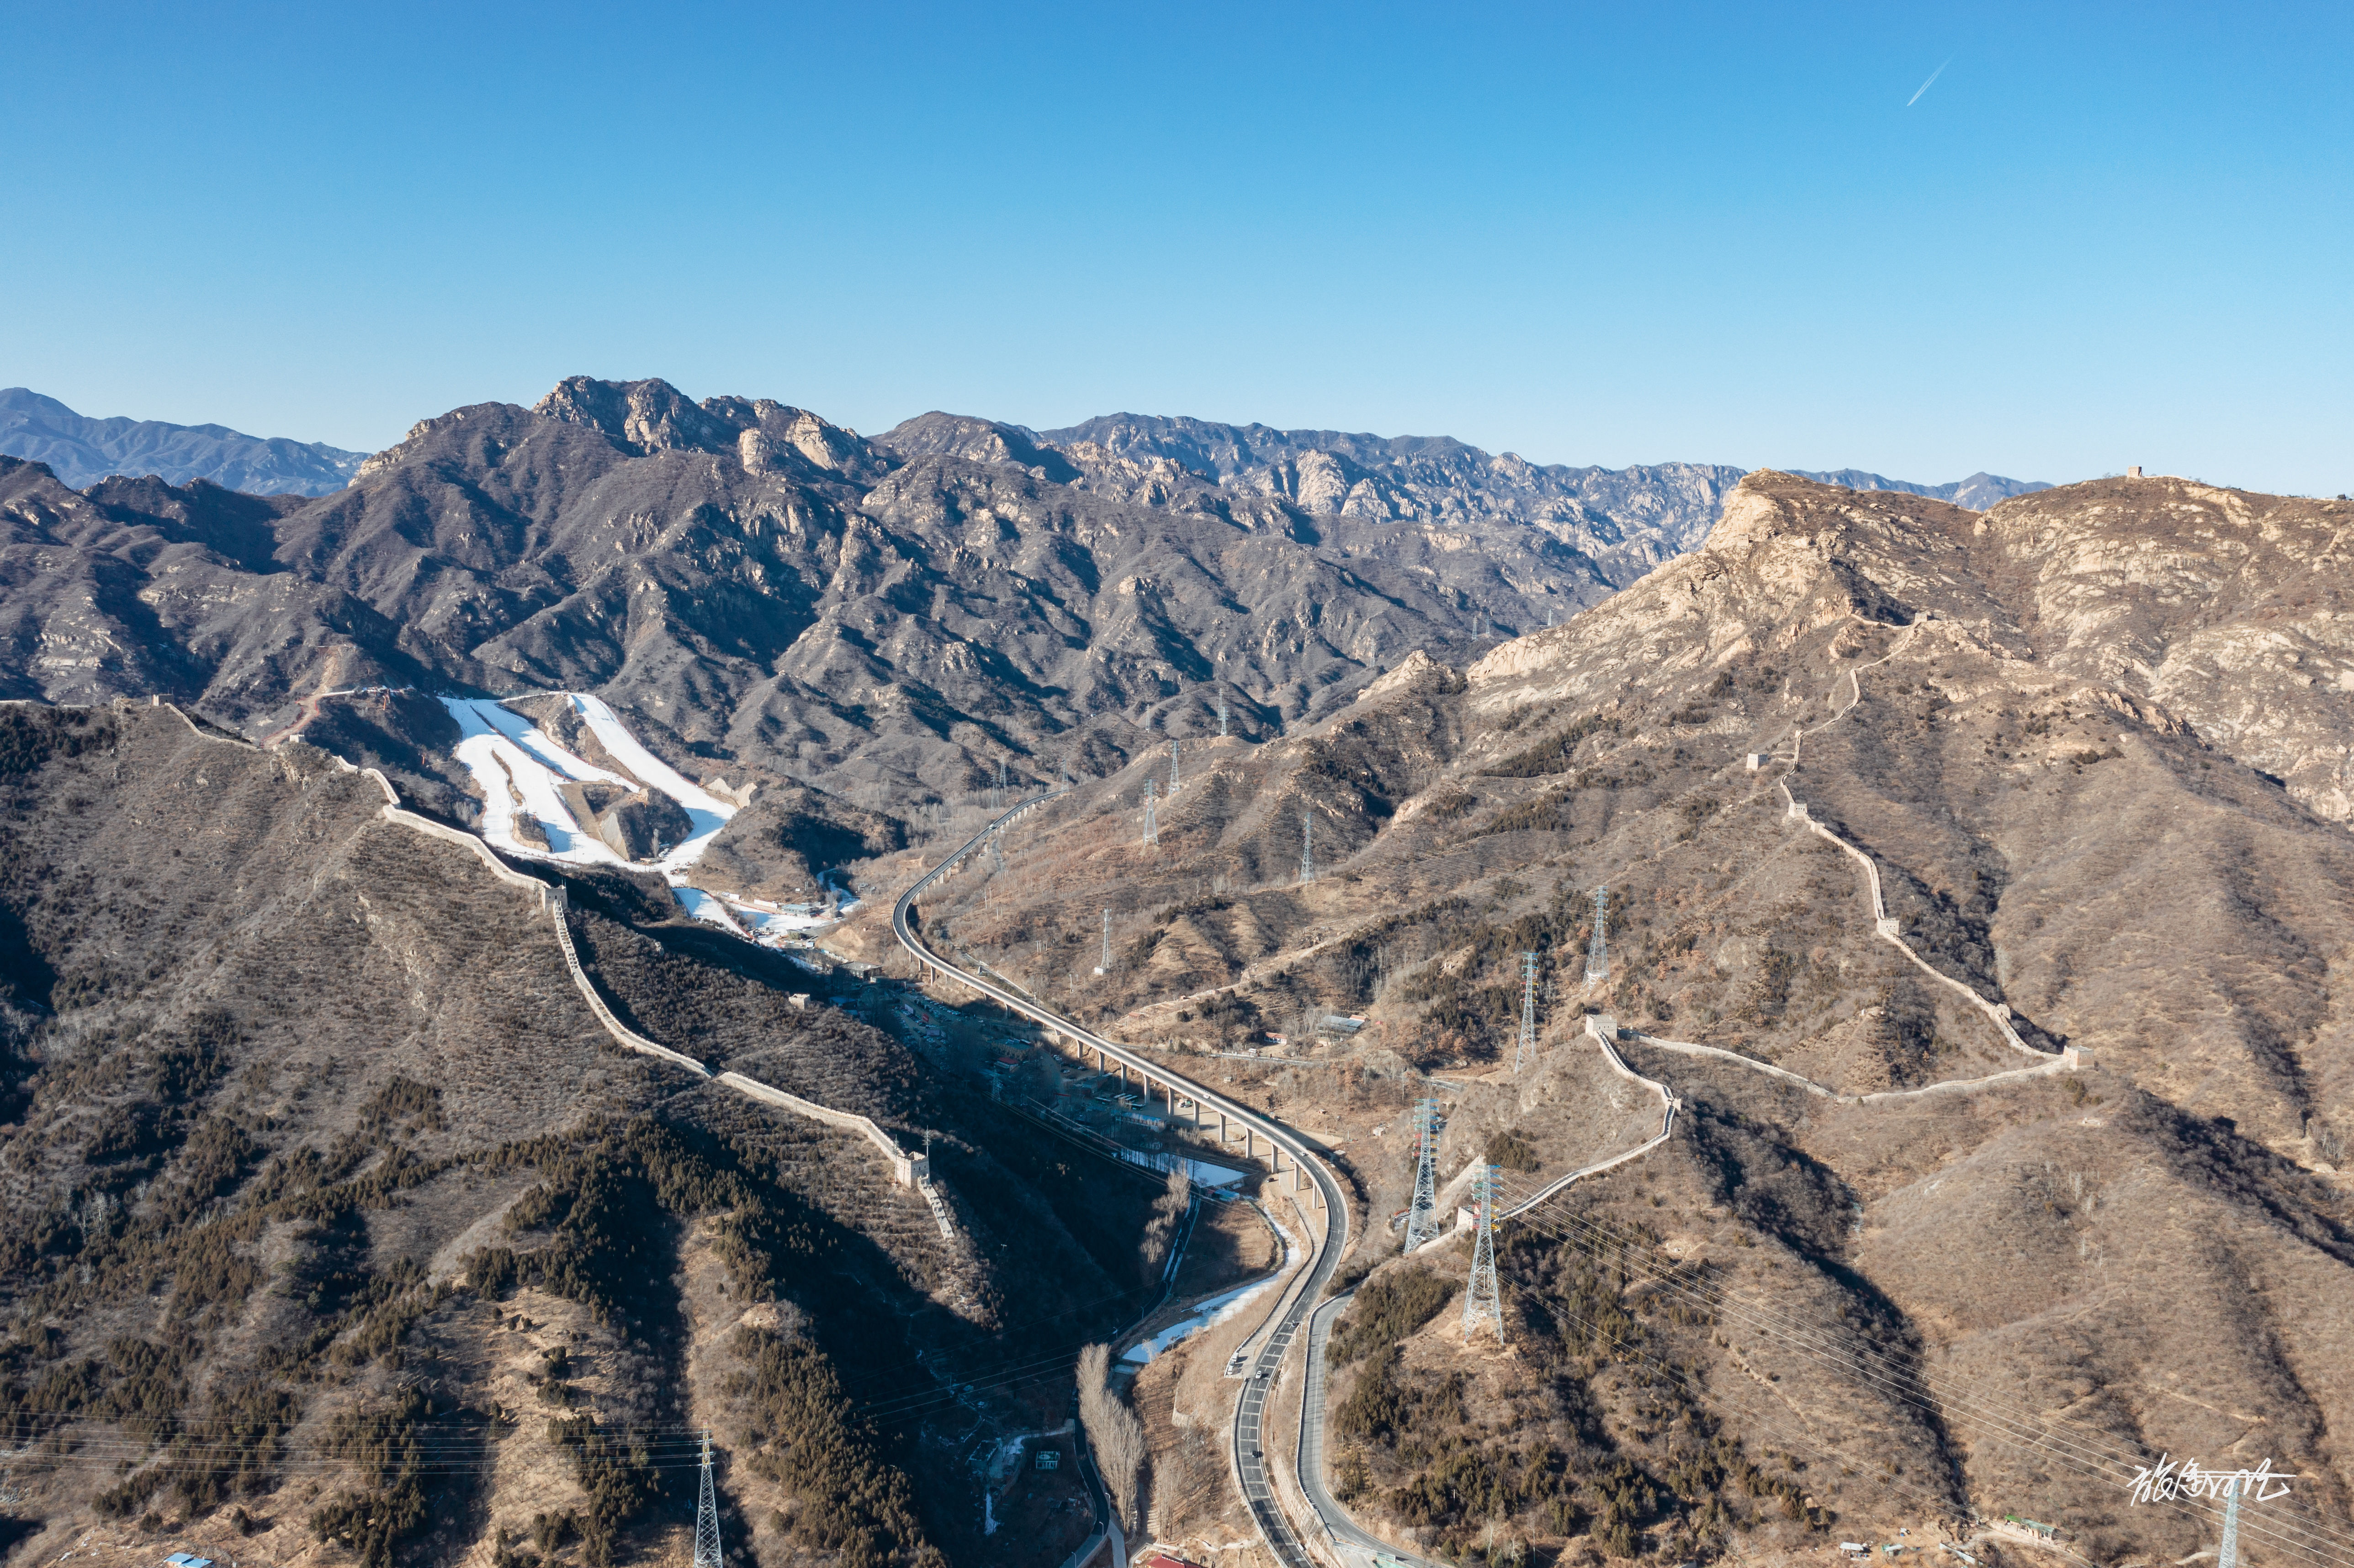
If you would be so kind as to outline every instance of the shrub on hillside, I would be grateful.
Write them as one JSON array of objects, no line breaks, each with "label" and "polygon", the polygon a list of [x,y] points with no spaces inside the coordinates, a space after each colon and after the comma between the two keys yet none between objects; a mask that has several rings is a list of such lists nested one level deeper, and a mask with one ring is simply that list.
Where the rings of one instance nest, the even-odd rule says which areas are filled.
[{"label": "shrub on hillside", "polygon": [[1331,1340],[1331,1357],[1335,1364],[1345,1365],[1378,1348],[1403,1340],[1435,1317],[1457,1291],[1457,1284],[1418,1265],[1390,1273],[1362,1288],[1346,1316],[1336,1326]]}]

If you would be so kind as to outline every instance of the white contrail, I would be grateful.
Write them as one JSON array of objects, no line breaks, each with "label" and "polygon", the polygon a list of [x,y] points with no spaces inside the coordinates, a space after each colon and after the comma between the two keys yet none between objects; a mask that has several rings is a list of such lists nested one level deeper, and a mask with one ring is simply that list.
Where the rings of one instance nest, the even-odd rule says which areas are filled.
[{"label": "white contrail", "polygon": [[1925,93],[1950,62],[1952,57],[1948,57],[1947,60],[1941,63],[1931,74],[1907,102],[1905,107],[1910,108]]}]

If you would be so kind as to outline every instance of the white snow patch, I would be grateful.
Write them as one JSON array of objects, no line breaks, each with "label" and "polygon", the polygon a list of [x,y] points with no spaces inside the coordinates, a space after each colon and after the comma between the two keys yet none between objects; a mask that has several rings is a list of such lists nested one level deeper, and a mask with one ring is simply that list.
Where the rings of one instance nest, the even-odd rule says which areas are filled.
[{"label": "white snow patch", "polygon": [[[1245,1172],[1232,1168],[1194,1160],[1188,1157],[1178,1157],[1187,1168],[1190,1178],[1194,1183],[1217,1188],[1237,1185],[1244,1180]],[[1142,1151],[1123,1150],[1120,1156],[1125,1161],[1156,1170],[1163,1170],[1169,1156],[1155,1156]],[[1162,1122],[1161,1118],[1131,1115],[1129,1118],[1148,1126],[1159,1126]]]},{"label": "white snow patch", "polygon": [[848,882],[837,869],[827,869],[817,874],[820,885],[834,895],[839,914],[846,916],[856,909],[862,902],[854,894]]},{"label": "white snow patch", "polygon": [[567,694],[567,698],[607,751],[644,785],[669,796],[694,820],[695,832],[659,863],[666,869],[693,864],[737,808],[695,785],[657,758],[631,735],[602,699],[585,694]]},{"label": "white snow patch", "polygon": [[674,884],[672,888],[674,897],[693,918],[719,926],[740,937],[747,934],[722,900],[704,891],[684,885]]},{"label": "white snow patch", "polygon": [[720,893],[720,897],[740,923],[749,928],[757,938],[765,942],[779,940],[792,933],[827,927],[837,923],[816,906],[784,906],[772,909],[758,907]]},{"label": "white snow patch", "polygon": [[[582,830],[557,789],[559,779],[627,783],[573,757],[516,715],[489,702],[444,697],[442,703],[462,729],[455,755],[484,792],[482,838],[514,855],[585,864],[626,863],[595,833]],[[515,795],[522,796],[522,808],[537,821],[549,841],[546,849],[517,838]]]},{"label": "white snow patch", "polygon": [[[549,733],[504,705],[476,697],[441,697],[440,702],[460,727],[456,758],[482,790],[482,839],[525,859],[554,859],[577,866],[628,866],[631,864],[566,806],[559,784],[607,784],[664,793],[686,814],[695,830],[654,864],[673,878],[696,862],[737,808],[697,786],[640,744],[602,699],[581,693],[550,693],[566,700],[629,776],[599,767],[558,746]],[[696,887],[674,887],[689,914],[744,936],[744,930],[718,900]],[[549,837],[546,849],[515,836],[515,795]]]},{"label": "white snow patch", "polygon": [[1159,1354],[1193,1334],[1234,1316],[1282,1277],[1279,1274],[1202,1302],[1189,1316],[1129,1348],[1122,1356],[1123,1361],[1145,1365]]}]

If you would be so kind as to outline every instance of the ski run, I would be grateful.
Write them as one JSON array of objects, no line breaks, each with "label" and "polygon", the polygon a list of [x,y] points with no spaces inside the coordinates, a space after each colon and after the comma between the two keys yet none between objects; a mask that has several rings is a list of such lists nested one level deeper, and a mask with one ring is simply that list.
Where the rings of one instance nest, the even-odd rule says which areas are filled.
[{"label": "ski run", "polygon": [[[775,905],[696,885],[690,878],[705,850],[739,807],[680,775],[640,743],[602,699],[583,693],[540,694],[565,701],[620,771],[594,765],[563,746],[532,721],[494,700],[444,696],[439,699],[461,729],[454,753],[484,797],[480,835],[490,844],[511,855],[567,863],[660,871],[686,914],[769,946],[832,922],[823,905]],[[599,832],[594,820],[584,822],[574,802],[587,805],[578,787],[591,784],[666,798],[685,813],[692,832],[652,861],[633,861]],[[824,882],[844,913],[856,903],[837,883]],[[534,831],[545,842],[534,842],[525,832]]]}]

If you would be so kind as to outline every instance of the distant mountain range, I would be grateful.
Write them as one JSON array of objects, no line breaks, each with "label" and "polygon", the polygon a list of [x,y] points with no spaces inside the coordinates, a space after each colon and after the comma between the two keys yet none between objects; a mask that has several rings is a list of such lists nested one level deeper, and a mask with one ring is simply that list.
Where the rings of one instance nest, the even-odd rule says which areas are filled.
[{"label": "distant mountain range", "polygon": [[2005,499],[2051,489],[2054,486],[2043,482],[2024,482],[1978,471],[1963,480],[1939,485],[1925,485],[1853,469],[1835,471],[1785,471],[1812,481],[1861,492],[1880,491],[1911,493],[1945,501],[1973,510],[1986,511]]},{"label": "distant mountain range", "polygon": [[[1498,457],[1448,437],[1397,437],[1217,423],[1190,418],[1112,414],[1052,431],[934,412],[902,423],[885,440],[898,450],[1044,467],[1051,480],[1136,492],[1179,474],[1209,485],[1277,496],[1308,513],[1333,513],[1370,521],[1465,522],[1475,516],[1532,523],[1591,554],[1617,587],[1699,542],[1714,520],[1723,495],[1747,471],[1737,466],[1675,462],[1623,469],[1533,464],[1510,452]],[[81,489],[107,477],[156,475],[175,485],[196,478],[247,493],[322,496],[346,487],[369,454],[281,438],[257,438],[219,426],[82,416],[57,400],[21,387],[0,390],[0,454],[45,462],[69,488]],[[1848,469],[1787,472],[1845,488],[1914,493],[1977,509],[2052,486],[1985,473],[1935,486]]]},{"label": "distant mountain range", "polygon": [[[0,607],[0,694],[75,703],[162,691],[260,734],[290,722],[304,692],[373,683],[504,694],[523,687],[596,690],[668,732],[660,742],[749,776],[813,782],[872,810],[901,808],[910,789],[953,798],[1010,755],[1044,778],[1062,765],[1115,766],[1158,733],[1201,733],[1223,701],[1239,734],[1262,735],[1331,711],[1413,652],[1466,663],[1497,641],[1561,622],[1700,546],[1744,471],[1727,465],[1543,466],[1443,438],[1395,438],[1121,414],[1052,432],[934,411],[869,439],[767,398],[688,398],[668,384],[568,378],[533,408],[481,403],[420,423],[398,445],[369,456],[204,429],[83,418],[49,397],[10,391],[0,459],[0,572],[24,571]],[[1880,488],[1973,499],[2034,487],[1983,476],[1935,489],[1850,473]]]},{"label": "distant mountain range", "polygon": [[176,485],[197,478],[246,493],[323,495],[345,488],[366,454],[285,439],[252,437],[219,425],[183,426],[162,421],[82,416],[55,399],[21,387],[0,390],[0,453],[44,462],[69,487],[82,489],[111,475],[156,475]]}]

